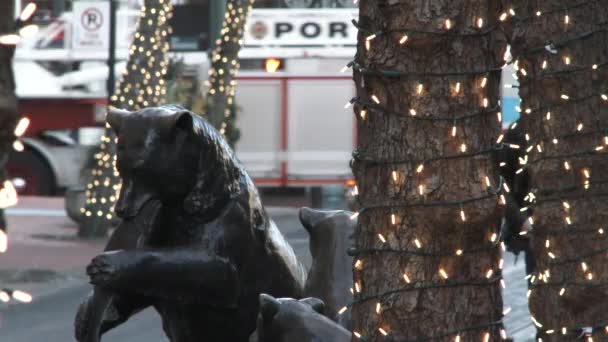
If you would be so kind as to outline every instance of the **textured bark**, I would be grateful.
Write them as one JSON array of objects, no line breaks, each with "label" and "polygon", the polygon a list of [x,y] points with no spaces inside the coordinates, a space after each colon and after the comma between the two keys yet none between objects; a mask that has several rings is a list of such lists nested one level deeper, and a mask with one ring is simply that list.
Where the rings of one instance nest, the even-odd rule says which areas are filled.
[{"label": "textured bark", "polygon": [[[605,64],[608,60],[608,36],[605,30],[608,17],[608,7],[605,1],[571,1],[549,0],[536,3],[518,0],[511,4],[517,14],[508,26],[513,32],[512,52],[525,72],[518,71],[523,110],[532,109],[529,114],[522,114],[521,127],[530,137],[530,144],[542,145],[542,154],[535,148],[528,154],[531,185],[539,202],[534,205],[534,228],[531,235],[532,248],[537,259],[537,268],[529,301],[531,313],[541,325],[540,330],[543,341],[572,341],[581,334],[581,327],[594,327],[594,337],[605,340],[603,328],[608,321],[608,264],[606,260],[608,245],[605,232],[608,213],[606,174],[608,159],[604,150],[594,154],[571,155],[608,144],[608,103],[599,96],[608,92],[606,81],[608,74]],[[553,54],[544,46],[550,41],[555,43]],[[592,33],[579,40],[570,40],[588,32]],[[557,330],[554,334],[544,336],[546,330]],[[567,328],[567,335],[561,335],[562,326]],[[591,181],[588,189],[584,188],[585,180]],[[584,174],[586,168],[590,173],[590,179]],[[562,95],[569,95],[569,100],[562,99]],[[597,70],[592,69],[592,64],[598,64]],[[546,69],[541,68],[545,60],[547,64]],[[566,169],[565,162],[569,163],[570,170]],[[557,137],[558,145],[551,142]],[[544,14],[536,16],[537,10]],[[586,272],[581,262],[587,265]],[[546,116],[550,110],[550,121]],[[571,225],[565,220],[569,216]],[[568,202],[569,208],[561,202]],[[563,287],[566,291],[560,296]]]},{"label": "textured bark", "polygon": [[207,83],[209,87],[206,97],[206,117],[227,139],[232,146],[238,140],[239,134],[235,124],[236,107],[234,101],[236,82],[234,78],[239,68],[238,56],[241,46],[247,18],[253,4],[254,0],[228,0],[220,36],[211,55],[211,65],[209,73],[209,79]]},{"label": "textured bark", "polygon": [[[164,79],[168,63],[166,55],[169,48],[168,39],[170,32],[169,19],[172,14],[172,6],[169,1],[145,0],[138,26],[130,51],[126,69],[121,80],[117,84],[115,93],[111,99],[111,106],[128,110],[136,110],[150,106],[156,106],[162,104],[166,90],[166,83]],[[80,224],[79,235],[85,237],[106,235],[113,219],[113,210],[121,184],[119,175],[115,168],[116,137],[111,127],[107,126],[100,146],[100,150],[95,152],[95,164],[91,171],[91,178],[86,190],[87,200],[83,210],[85,214],[84,219]]]},{"label": "textured bark", "polygon": [[[467,222],[461,221],[459,205],[386,209],[362,209],[355,237],[357,249],[390,248],[446,254],[442,256],[419,256],[381,252],[359,255],[363,265],[355,268],[355,283],[361,287],[361,293],[357,293],[353,309],[354,331],[366,337],[368,341],[387,341],[378,328],[385,330],[394,341],[411,340],[454,341],[458,330],[462,341],[482,341],[487,331],[492,342],[500,339],[500,326],[488,326],[502,318],[499,260],[500,252],[497,244],[491,242],[491,237],[498,229],[501,213],[497,196],[463,205]],[[360,206],[364,208],[380,203],[459,202],[486,194],[485,176],[489,177],[494,188],[499,183],[498,170],[490,153],[465,158],[444,160],[426,163],[421,173],[416,172],[418,162],[436,157],[461,154],[459,145],[466,143],[467,153],[485,150],[493,146],[501,128],[495,111],[457,123],[457,137],[451,137],[453,122],[418,121],[410,118],[409,110],[414,107],[418,117],[454,117],[483,110],[483,99],[488,97],[490,109],[498,105],[500,72],[460,76],[393,78],[354,72],[358,97],[370,103],[376,95],[381,104],[397,113],[385,113],[368,108],[365,120],[359,116],[363,106],[354,105],[358,120],[358,155],[388,160],[405,160],[402,164],[372,164],[354,160],[353,169],[358,185]],[[366,51],[365,40],[370,33],[385,29],[407,29],[445,33],[445,19],[450,18],[453,32],[479,32],[475,27],[478,17],[484,18],[484,29],[497,26],[499,11],[495,1],[477,0],[433,0],[381,1],[361,0],[359,25],[368,32],[359,33],[356,63],[369,68],[421,73],[466,72],[501,67],[505,43],[499,30],[476,36],[442,36],[410,32],[408,41],[400,46],[401,33],[388,33],[371,40],[371,49]],[[463,285],[448,287],[402,291],[368,300],[363,298],[406,287],[404,271],[413,283],[480,282],[480,286]],[[438,272],[442,267],[450,279],[446,282]],[[426,187],[424,196],[418,194],[420,183]],[[485,88],[480,87],[483,77],[489,78]],[[494,271],[490,281],[485,277],[490,268]],[[378,239],[379,232],[388,240],[384,244]],[[421,94],[416,93],[419,82],[424,85]],[[396,214],[396,225],[391,224],[391,214]],[[416,249],[415,239],[421,241],[421,249]],[[392,171],[397,171],[397,182],[392,179]],[[461,83],[459,94],[455,90],[457,81]],[[380,314],[376,313],[377,301],[381,304]],[[455,255],[458,249],[465,251],[462,256]]]}]

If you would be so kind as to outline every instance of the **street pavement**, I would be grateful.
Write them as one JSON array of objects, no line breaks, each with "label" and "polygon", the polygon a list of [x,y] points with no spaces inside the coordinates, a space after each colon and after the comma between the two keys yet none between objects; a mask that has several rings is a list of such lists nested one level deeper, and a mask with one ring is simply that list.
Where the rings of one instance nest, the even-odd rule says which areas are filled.
[{"label": "street pavement", "polygon": [[[79,303],[91,289],[84,274],[84,265],[103,249],[104,241],[98,240],[83,241],[74,239],[77,226],[64,215],[62,199],[23,198],[17,207],[8,210],[9,236],[9,250],[4,254],[0,254],[0,286],[27,290],[33,294],[35,300],[28,304],[11,303],[10,305],[0,304],[0,342],[60,342],[73,341],[73,319]],[[510,336],[516,341],[528,342],[533,340],[534,330],[530,321],[525,294],[526,290],[523,260],[515,264],[512,255],[506,255],[504,272],[507,288],[504,293],[505,307],[511,307],[512,311],[504,320]],[[164,335],[158,315],[151,309],[138,314],[122,326],[105,335],[103,340],[115,342],[139,342],[168,341]],[[310,265],[307,234],[297,220],[297,209],[271,207],[267,209],[303,263]],[[298,206],[303,203],[292,202]]]}]

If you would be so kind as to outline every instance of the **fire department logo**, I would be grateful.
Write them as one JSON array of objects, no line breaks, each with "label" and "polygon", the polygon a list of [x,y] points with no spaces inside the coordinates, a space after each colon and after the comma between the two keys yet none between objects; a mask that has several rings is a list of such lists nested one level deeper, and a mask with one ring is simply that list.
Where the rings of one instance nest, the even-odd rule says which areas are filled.
[{"label": "fire department logo", "polygon": [[268,32],[268,28],[267,26],[264,22],[258,21],[252,24],[250,28],[250,32],[253,37],[258,40],[260,40],[264,38],[267,34]]}]

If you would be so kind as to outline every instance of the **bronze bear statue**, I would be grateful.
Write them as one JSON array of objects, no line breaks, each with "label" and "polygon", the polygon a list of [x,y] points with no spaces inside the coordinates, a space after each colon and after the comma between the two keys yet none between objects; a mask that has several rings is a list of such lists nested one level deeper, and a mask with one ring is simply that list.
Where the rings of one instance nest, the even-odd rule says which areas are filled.
[{"label": "bronze bear statue", "polygon": [[325,307],[322,300],[315,298],[307,298],[298,300],[290,298],[278,298],[265,294],[260,294],[260,311],[257,322],[257,330],[252,334],[249,342],[351,342],[351,333],[324,315]]},{"label": "bronze bear statue", "polygon": [[[292,250],[266,212],[253,182],[221,135],[201,117],[177,106],[164,106],[132,112],[113,110],[108,113],[107,121],[117,134],[117,167],[123,183],[115,212],[124,220],[114,233],[105,252],[94,258],[86,270],[96,291],[79,308],[75,323],[77,341],[89,340],[91,330],[99,333],[92,338],[99,340],[104,332],[124,322],[131,316],[150,305],[161,315],[164,332],[172,342],[218,341],[245,342],[255,329],[260,293],[269,293],[275,296],[301,298],[306,273]],[[138,215],[155,216],[147,221]]]},{"label": "bronze bear statue", "polygon": [[353,285],[353,257],[348,254],[348,250],[354,246],[353,236],[357,223],[357,219],[351,219],[353,212],[341,210],[317,210],[304,207],[300,209],[299,214],[300,221],[310,235],[310,241],[309,246],[312,257],[312,264],[308,272],[304,290],[304,297],[315,297],[321,299],[325,304],[325,315],[347,329],[351,328],[350,310],[339,314],[342,308],[352,303],[353,299],[352,289]]}]

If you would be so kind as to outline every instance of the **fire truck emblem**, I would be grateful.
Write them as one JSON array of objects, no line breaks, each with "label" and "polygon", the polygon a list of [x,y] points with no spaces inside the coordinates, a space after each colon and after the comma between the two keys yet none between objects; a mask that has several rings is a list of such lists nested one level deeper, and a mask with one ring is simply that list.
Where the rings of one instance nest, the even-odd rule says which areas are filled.
[{"label": "fire truck emblem", "polygon": [[255,21],[251,26],[251,31],[250,29],[251,34],[255,39],[260,40],[264,38],[267,34],[268,33],[268,29],[267,25],[263,22],[259,21]]}]

